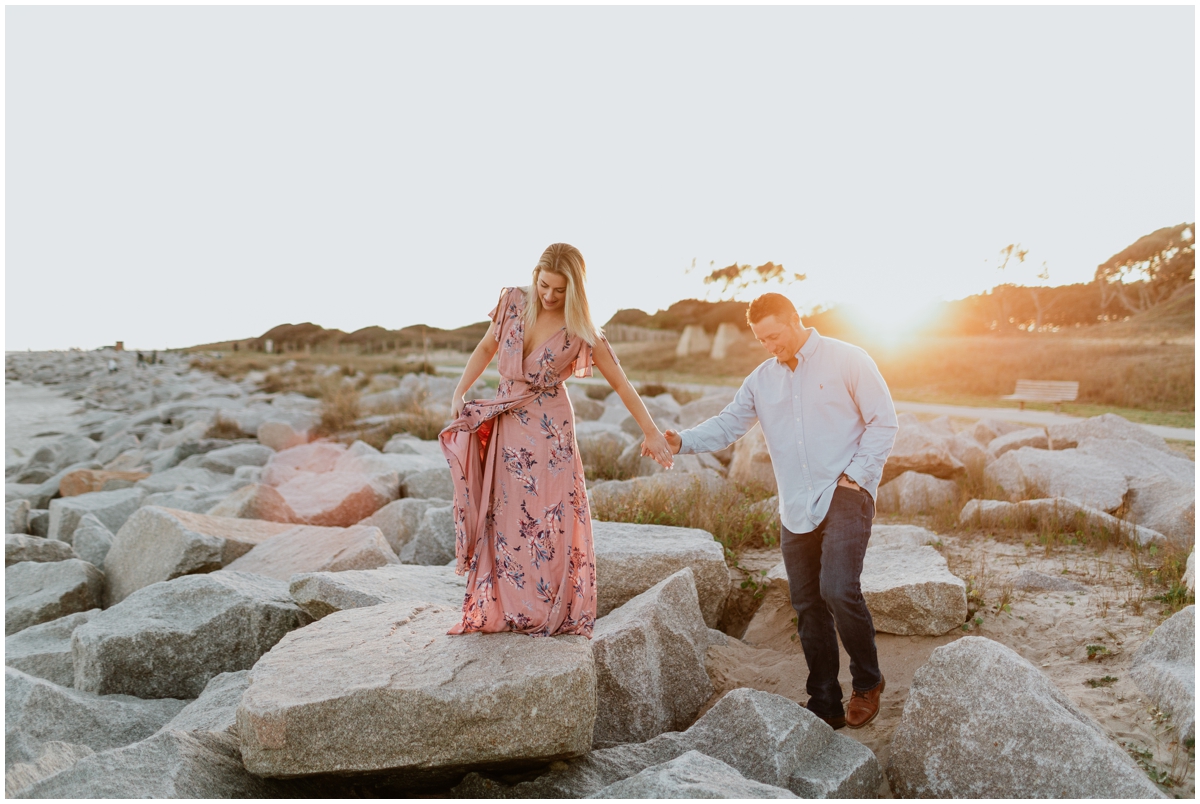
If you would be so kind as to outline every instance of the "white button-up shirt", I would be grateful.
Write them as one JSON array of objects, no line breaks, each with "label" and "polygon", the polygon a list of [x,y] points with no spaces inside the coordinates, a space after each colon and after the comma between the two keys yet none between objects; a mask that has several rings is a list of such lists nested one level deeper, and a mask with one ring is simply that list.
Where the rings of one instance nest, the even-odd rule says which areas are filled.
[{"label": "white button-up shirt", "polygon": [[798,534],[814,531],[827,514],[839,476],[845,473],[874,498],[899,426],[888,388],[873,360],[859,347],[821,335],[811,327],[806,342],[796,355],[798,362],[795,372],[773,357],[759,366],[745,379],[731,403],[719,415],[681,433],[681,453],[710,452],[728,447],[752,428],[756,420],[761,423],[779,491],[781,521],[788,530]]}]

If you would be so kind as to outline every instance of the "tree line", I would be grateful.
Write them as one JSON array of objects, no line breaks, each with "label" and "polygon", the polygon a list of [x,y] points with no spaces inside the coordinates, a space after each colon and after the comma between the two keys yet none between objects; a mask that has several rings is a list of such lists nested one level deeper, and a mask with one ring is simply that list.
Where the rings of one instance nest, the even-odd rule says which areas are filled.
[{"label": "tree line", "polygon": [[[982,334],[992,332],[1047,331],[1125,320],[1135,316],[1178,324],[1194,323],[1194,223],[1185,223],[1148,233],[1097,267],[1091,282],[1048,287],[1049,272],[1044,263],[1036,278],[1043,284],[1002,283],[985,292],[943,304],[924,329],[929,334]],[[688,298],[652,315],[637,309],[620,310],[608,323],[678,330],[689,324],[700,324],[711,333],[722,323],[732,323],[745,329],[746,302],[726,300],[712,302]],[[787,274],[780,265],[771,262],[758,266],[736,264],[708,271],[704,283],[717,286],[725,296],[751,288],[767,289],[771,284],[786,285],[804,281],[805,274]],[[819,309],[804,317],[807,322],[832,334],[846,330],[849,326],[836,309]],[[1001,250],[1000,271],[1023,264],[1028,251],[1013,243]]]}]

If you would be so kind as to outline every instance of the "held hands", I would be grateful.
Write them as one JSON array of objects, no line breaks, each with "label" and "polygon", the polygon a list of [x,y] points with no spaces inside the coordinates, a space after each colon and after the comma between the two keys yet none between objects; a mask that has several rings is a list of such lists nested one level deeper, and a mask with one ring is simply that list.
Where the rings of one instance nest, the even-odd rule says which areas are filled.
[{"label": "held hands", "polygon": [[663,434],[671,450],[672,454],[678,454],[682,445],[682,440],[680,434],[676,431],[672,429],[669,429]]},{"label": "held hands", "polygon": [[655,432],[647,436],[641,446],[641,456],[650,457],[666,469],[673,468],[673,452],[663,434],[655,430]]}]

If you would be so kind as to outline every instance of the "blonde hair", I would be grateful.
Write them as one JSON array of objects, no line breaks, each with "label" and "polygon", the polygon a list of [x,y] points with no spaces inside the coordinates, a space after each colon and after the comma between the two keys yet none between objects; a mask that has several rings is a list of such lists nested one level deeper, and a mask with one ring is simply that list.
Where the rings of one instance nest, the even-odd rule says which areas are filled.
[{"label": "blonde hair", "polygon": [[573,246],[563,243],[557,243],[548,247],[543,253],[533,271],[532,280],[524,313],[525,332],[531,332],[542,307],[540,297],[537,291],[537,284],[540,273],[546,271],[560,275],[566,279],[565,319],[568,336],[581,338],[593,347],[601,336],[601,330],[593,323],[585,290],[586,268],[582,254]]}]

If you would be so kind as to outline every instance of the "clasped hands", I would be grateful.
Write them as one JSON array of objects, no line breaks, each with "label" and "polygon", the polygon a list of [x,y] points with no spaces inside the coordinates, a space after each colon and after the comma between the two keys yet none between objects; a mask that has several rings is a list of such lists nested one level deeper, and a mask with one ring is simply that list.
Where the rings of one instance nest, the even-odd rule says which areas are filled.
[{"label": "clasped hands", "polygon": [[668,430],[664,433],[659,432],[656,428],[655,432],[646,436],[641,446],[641,456],[650,457],[666,469],[671,469],[673,465],[673,455],[679,452],[681,445],[681,438],[675,430]]}]

